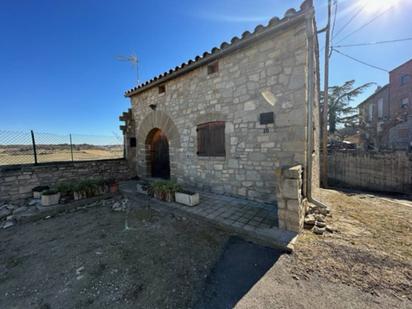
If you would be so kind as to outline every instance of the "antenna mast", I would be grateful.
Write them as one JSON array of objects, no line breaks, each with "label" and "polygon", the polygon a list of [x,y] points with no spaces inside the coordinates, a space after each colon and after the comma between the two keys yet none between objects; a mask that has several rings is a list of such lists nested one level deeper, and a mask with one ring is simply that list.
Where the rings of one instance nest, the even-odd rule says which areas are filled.
[{"label": "antenna mast", "polygon": [[138,85],[139,83],[139,75],[138,62],[138,58],[136,54],[132,54],[134,55],[126,56],[118,56],[115,58],[119,61],[132,63],[131,64],[133,69],[136,69],[136,80]]}]

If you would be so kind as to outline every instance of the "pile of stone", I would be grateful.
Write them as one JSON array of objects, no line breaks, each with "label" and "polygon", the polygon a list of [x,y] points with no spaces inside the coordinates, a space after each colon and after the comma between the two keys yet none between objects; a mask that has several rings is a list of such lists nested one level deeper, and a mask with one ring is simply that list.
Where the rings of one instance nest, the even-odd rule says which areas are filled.
[{"label": "pile of stone", "polygon": [[31,200],[30,202],[21,204],[19,205],[15,205],[10,203],[6,203],[0,206],[0,226],[4,229],[10,228],[11,227],[15,225],[18,221],[19,217],[29,212],[38,205],[38,201],[36,200]]},{"label": "pile of stone", "polygon": [[316,205],[312,204],[308,204],[308,206],[304,222],[304,228],[312,230],[316,235],[322,235],[326,232],[333,232],[332,228],[326,224],[326,217],[330,215],[330,209],[327,207],[323,207]]}]

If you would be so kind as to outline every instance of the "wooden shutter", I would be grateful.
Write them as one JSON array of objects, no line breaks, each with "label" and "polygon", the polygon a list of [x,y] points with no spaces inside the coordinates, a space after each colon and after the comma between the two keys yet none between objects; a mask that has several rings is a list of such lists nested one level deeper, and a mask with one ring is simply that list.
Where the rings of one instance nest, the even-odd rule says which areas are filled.
[{"label": "wooden shutter", "polygon": [[208,141],[210,140],[209,135],[209,128],[207,124],[202,124],[204,125],[199,125],[197,128],[197,155],[202,156],[206,156],[208,155],[207,151],[208,147]]},{"label": "wooden shutter", "polygon": [[197,137],[198,149],[197,154],[200,156],[225,156],[225,123],[220,121],[218,122],[213,122],[202,124],[197,127]]}]

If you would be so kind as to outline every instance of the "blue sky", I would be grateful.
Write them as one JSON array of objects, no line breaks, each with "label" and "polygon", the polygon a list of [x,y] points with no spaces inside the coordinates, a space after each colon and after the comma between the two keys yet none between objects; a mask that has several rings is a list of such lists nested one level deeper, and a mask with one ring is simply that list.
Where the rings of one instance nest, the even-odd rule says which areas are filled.
[{"label": "blue sky", "polygon": [[[72,132],[84,134],[111,135],[120,134],[118,116],[129,107],[129,101],[123,97],[124,91],[134,86],[136,76],[130,64],[115,60],[117,56],[135,53],[140,57],[140,79],[144,81],[177,65],[247,30],[252,30],[259,23],[266,23],[272,16],[282,16],[289,7],[299,8],[301,1],[267,0],[255,0],[165,1],[153,0],[149,1],[113,0],[108,1],[90,0],[65,1],[61,0],[1,0],[0,8],[0,130],[33,130],[60,134]],[[370,25],[341,43],[359,43],[411,37],[410,16],[412,5],[411,0],[399,0],[399,4]],[[388,69],[394,68],[412,57],[412,41],[400,43],[362,47],[341,48],[341,51],[375,65]],[[359,83],[372,81],[383,84],[388,80],[388,74],[356,63],[338,54],[334,54],[331,59],[331,85],[338,84],[353,78]],[[359,8],[359,0],[340,0],[335,30],[339,30]],[[365,8],[359,15],[342,33],[342,38],[375,16],[378,12]],[[325,25],[326,1],[315,1],[319,29]],[[323,47],[323,38],[319,41]]]}]

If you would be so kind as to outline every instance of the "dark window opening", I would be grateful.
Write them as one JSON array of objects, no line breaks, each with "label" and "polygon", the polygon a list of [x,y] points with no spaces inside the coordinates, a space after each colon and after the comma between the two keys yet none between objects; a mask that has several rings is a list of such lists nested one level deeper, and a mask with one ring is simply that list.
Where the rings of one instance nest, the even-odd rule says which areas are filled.
[{"label": "dark window opening", "polygon": [[216,122],[211,122],[202,124],[197,126],[197,156],[220,157],[225,156],[225,123],[222,121],[218,121]]},{"label": "dark window opening", "polygon": [[407,74],[402,76],[401,77],[401,85],[404,85],[408,83],[411,79],[411,75]]},{"label": "dark window opening", "polygon": [[159,94],[165,93],[166,92],[166,88],[165,85],[162,85],[158,87]]},{"label": "dark window opening", "polygon": [[213,74],[217,72],[218,72],[219,69],[218,62],[214,62],[214,63],[208,65],[207,68],[208,75]]},{"label": "dark window opening", "polygon": [[137,144],[136,138],[135,137],[131,137],[129,141],[129,144],[131,148],[135,148]]}]

